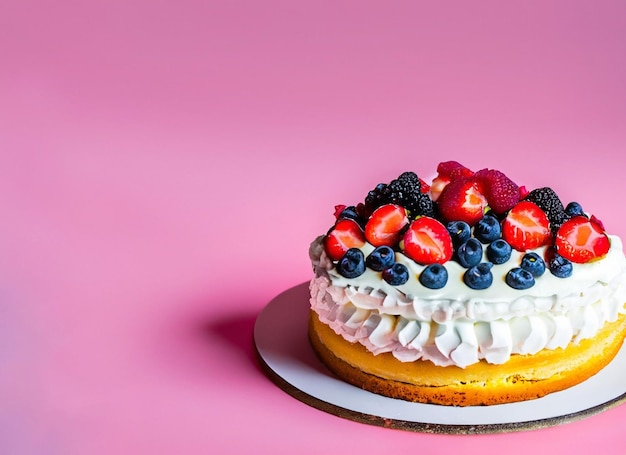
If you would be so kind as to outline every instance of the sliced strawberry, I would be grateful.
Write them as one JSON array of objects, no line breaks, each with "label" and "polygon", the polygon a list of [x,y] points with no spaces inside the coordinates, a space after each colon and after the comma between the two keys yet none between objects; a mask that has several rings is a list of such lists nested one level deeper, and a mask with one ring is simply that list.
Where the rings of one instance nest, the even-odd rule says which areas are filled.
[{"label": "sliced strawberry", "polygon": [[443,190],[450,182],[452,178],[445,176],[438,176],[433,179],[430,188],[430,196],[433,201],[437,201],[441,194]]},{"label": "sliced strawberry", "polygon": [[502,237],[509,243],[511,247],[519,251],[524,251],[552,243],[552,237],[547,216],[537,205],[529,201],[521,201],[512,208],[507,215],[502,224]]},{"label": "sliced strawberry", "polygon": [[342,219],[336,223],[334,227],[329,232],[324,239],[324,247],[327,254],[331,260],[336,261],[340,259],[346,252],[349,248],[361,248],[365,243],[365,235],[358,223],[351,219]]},{"label": "sliced strawberry", "polygon": [[600,258],[606,255],[610,248],[610,241],[602,226],[592,219],[588,219],[584,216],[576,216],[563,223],[557,232],[556,236],[555,245],[557,252],[564,257],[575,263],[586,263]]},{"label": "sliced strawberry", "polygon": [[398,243],[400,236],[400,232],[409,222],[405,209],[401,206],[393,204],[387,204],[378,208],[373,212],[368,221],[365,228],[365,236],[368,242],[375,246],[380,246],[384,245],[393,247]]},{"label": "sliced strawberry", "polygon": [[484,195],[480,192],[479,186],[476,180],[467,177],[451,181],[443,190],[437,202],[441,217],[446,221],[466,221],[471,227],[483,217],[487,204],[487,200]]},{"label": "sliced strawberry", "polygon": [[520,189],[518,185],[513,182],[510,178],[500,171],[492,169],[484,169],[476,172],[475,177],[479,182],[480,188],[487,199],[489,205],[495,214],[499,215],[503,214],[512,208],[516,203],[520,201]]},{"label": "sliced strawberry", "polygon": [[445,226],[440,222],[433,218],[424,216],[413,221],[404,235],[400,245],[405,255],[412,259],[420,264],[429,264],[436,263],[443,264],[451,259],[453,252],[453,247],[451,237]]},{"label": "sliced strawberry", "polygon": [[430,186],[421,178],[419,178],[420,184],[420,192],[425,194],[429,192],[430,190]]}]

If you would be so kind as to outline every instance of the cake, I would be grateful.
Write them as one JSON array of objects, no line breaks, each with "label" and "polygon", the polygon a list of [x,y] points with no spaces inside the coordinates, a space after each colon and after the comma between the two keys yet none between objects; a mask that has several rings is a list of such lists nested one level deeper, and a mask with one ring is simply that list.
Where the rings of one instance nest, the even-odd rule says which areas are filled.
[{"label": "cake", "polygon": [[334,222],[326,234],[318,236],[311,244],[309,252],[315,274],[310,283],[309,340],[318,357],[339,379],[379,395],[415,402],[454,406],[494,405],[536,399],[583,382],[603,369],[618,354],[626,334],[626,261],[619,236],[607,233],[601,221],[575,201],[564,203],[550,186],[528,190],[497,169],[473,171],[456,161],[440,162],[430,184],[413,172],[405,172],[388,183],[377,184],[358,204],[335,206]]}]

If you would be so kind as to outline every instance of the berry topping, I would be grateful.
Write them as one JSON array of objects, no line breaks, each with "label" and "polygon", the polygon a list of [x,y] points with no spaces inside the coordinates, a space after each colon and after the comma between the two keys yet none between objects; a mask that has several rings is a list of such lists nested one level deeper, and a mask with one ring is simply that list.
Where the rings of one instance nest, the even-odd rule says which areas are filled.
[{"label": "berry topping", "polygon": [[598,223],[583,216],[576,216],[565,222],[557,232],[555,243],[556,252],[565,258],[576,263],[586,263],[600,258],[608,253],[610,246],[610,241],[603,229]]},{"label": "berry topping", "polygon": [[445,226],[435,219],[428,217],[420,217],[412,222],[405,233],[400,246],[406,256],[420,264],[445,263],[452,257],[453,251],[452,240]]},{"label": "berry topping", "polygon": [[555,251],[554,247],[551,247],[546,250],[546,262],[548,263],[548,267],[551,273],[555,276],[561,278],[566,278],[572,275],[573,270],[573,266],[572,262],[562,256]]},{"label": "berry topping", "polygon": [[406,266],[400,263],[394,263],[390,268],[386,269],[382,272],[382,276],[385,281],[391,285],[398,286],[404,284],[408,281],[409,275],[408,270]]},{"label": "berry topping", "polygon": [[546,187],[534,189],[524,199],[534,203],[545,212],[549,220],[551,229],[555,232],[568,217],[561,201],[553,189]]},{"label": "berry topping", "polygon": [[443,288],[446,284],[448,279],[448,274],[447,270],[444,265],[438,264],[430,264],[423,270],[419,276],[419,280],[422,285],[430,289],[439,289]]},{"label": "berry topping", "polygon": [[495,264],[504,264],[511,258],[512,248],[506,241],[502,239],[498,239],[488,245],[486,251],[486,255],[488,260]]},{"label": "berry topping", "polygon": [[487,200],[479,190],[479,185],[475,180],[467,178],[461,178],[450,182],[443,190],[437,202],[439,213],[445,221],[463,221],[472,226],[478,222],[483,217],[487,204]]},{"label": "berry topping", "polygon": [[515,249],[519,251],[524,251],[546,245],[550,244],[552,240],[552,234],[549,228],[549,222],[545,213],[535,204],[529,201],[521,201],[510,210],[503,222],[502,227],[502,237]]},{"label": "berry topping", "polygon": [[365,270],[364,254],[359,248],[350,248],[339,261],[336,266],[337,272],[345,278],[355,278],[363,274]]},{"label": "berry topping", "polygon": [[384,245],[375,248],[366,258],[366,266],[373,270],[380,272],[390,267],[394,264],[395,260],[395,253],[393,249],[388,246]]},{"label": "berry topping", "polygon": [[427,216],[434,216],[434,209],[433,202],[428,193],[430,187],[412,171],[402,173],[398,178],[393,180],[388,184],[380,183],[367,194],[364,203],[358,205],[356,211],[363,217],[367,218],[375,210],[379,207],[386,204],[395,204],[404,207],[412,218],[422,215]]},{"label": "berry topping", "polygon": [[584,210],[583,210],[582,206],[578,202],[572,201],[565,207],[565,212],[570,218],[576,216],[585,216]]},{"label": "berry topping", "polygon": [[481,242],[486,244],[492,242],[501,237],[501,228],[499,220],[495,217],[490,215],[486,215],[478,221],[474,228],[474,237],[478,239]]},{"label": "berry topping", "polygon": [[544,261],[538,254],[534,252],[530,252],[525,254],[522,258],[520,266],[522,269],[527,271],[531,273],[533,277],[537,277],[541,276],[545,272],[546,266]]},{"label": "berry topping", "polygon": [[365,237],[369,243],[375,246],[379,246],[383,245],[392,246],[396,245],[400,237],[400,232],[409,222],[404,208],[398,205],[392,204],[386,204],[376,209],[372,214],[367,222],[365,229]]},{"label": "berry topping", "polygon": [[403,206],[408,211],[411,219],[421,215],[426,216],[434,216],[434,212],[433,203],[429,195],[422,191],[421,180],[414,172],[404,172],[396,179],[391,182],[388,186],[389,195],[388,193],[389,202]]},{"label": "berry topping", "polygon": [[360,226],[364,226],[364,219],[358,214],[355,206],[351,206],[337,205],[335,208],[335,215],[338,220],[347,219],[351,219],[357,222]]},{"label": "berry topping", "polygon": [[462,267],[467,268],[477,265],[482,259],[483,250],[482,245],[476,238],[470,238],[456,249],[455,259]]},{"label": "berry topping", "polygon": [[463,280],[468,287],[478,290],[485,289],[491,286],[493,279],[493,275],[491,271],[493,264],[489,262],[483,262],[466,270],[463,276]]},{"label": "berry topping", "polygon": [[441,176],[450,177],[451,179],[455,179],[461,177],[469,177],[474,175],[474,172],[469,169],[463,165],[455,161],[448,161],[444,162],[440,162],[438,165],[437,170],[438,175]]},{"label": "berry topping", "polygon": [[338,221],[325,237],[324,242],[325,251],[331,260],[336,261],[340,259],[345,254],[349,248],[357,248],[362,247],[365,243],[366,239],[363,231],[359,224],[353,220],[349,219],[343,219]]},{"label": "berry topping", "polygon": [[473,171],[472,171],[459,163],[455,161],[449,161],[445,162],[441,162],[437,168],[438,175],[434,178],[430,188],[430,193],[433,201],[437,201],[444,188],[453,180],[466,177],[470,177],[474,175]]},{"label": "berry topping", "polygon": [[452,221],[447,223],[446,227],[451,237],[454,246],[458,246],[468,240],[471,236],[471,227],[466,222],[462,221]]},{"label": "berry topping", "polygon": [[495,214],[501,215],[512,208],[520,199],[520,189],[518,185],[513,182],[510,178],[500,171],[491,169],[484,169],[476,172],[476,178],[480,181],[481,187],[487,199],[489,205]]},{"label": "berry topping", "polygon": [[520,290],[527,289],[531,287],[535,284],[535,280],[533,274],[527,270],[520,267],[517,267],[510,270],[507,274],[505,278],[506,283],[512,288]]}]

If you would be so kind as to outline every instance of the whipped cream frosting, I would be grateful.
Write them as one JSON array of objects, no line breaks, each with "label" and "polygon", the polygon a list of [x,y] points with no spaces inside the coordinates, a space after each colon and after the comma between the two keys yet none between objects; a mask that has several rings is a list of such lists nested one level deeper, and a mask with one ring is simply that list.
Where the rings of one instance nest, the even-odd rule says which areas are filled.
[{"label": "whipped cream frosting", "polygon": [[[310,254],[316,277],[311,281],[311,307],[323,322],[348,341],[361,343],[374,354],[389,352],[402,362],[429,360],[440,366],[456,365],[463,368],[482,359],[490,363],[499,364],[506,362],[512,354],[533,354],[543,349],[557,349],[594,336],[606,322],[615,321],[620,314],[626,313],[626,261],[619,236],[609,236],[612,248],[604,258],[584,264],[574,264],[572,276],[561,279],[546,271],[531,288],[523,290],[512,289],[505,281],[506,272],[519,264],[524,253],[513,251],[511,258],[505,264],[495,265],[491,268],[494,278],[492,286],[482,290],[471,289],[461,280],[465,269],[453,260],[445,264],[449,276],[448,283],[441,289],[434,290],[422,286],[417,277],[425,267],[398,252],[395,261],[406,265],[410,273],[410,280],[402,286],[391,286],[381,278],[381,273],[368,269],[358,278],[348,279],[338,274],[323,248],[323,235],[311,243]],[[361,249],[366,256],[375,248],[367,242]],[[545,247],[532,250],[543,257]]]}]

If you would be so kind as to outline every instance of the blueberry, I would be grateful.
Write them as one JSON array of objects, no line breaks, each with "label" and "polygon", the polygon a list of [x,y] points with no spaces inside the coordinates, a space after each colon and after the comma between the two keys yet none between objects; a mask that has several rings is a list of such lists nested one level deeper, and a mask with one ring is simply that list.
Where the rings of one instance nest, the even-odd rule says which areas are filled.
[{"label": "blueberry", "polygon": [[471,236],[471,229],[468,223],[461,221],[452,221],[447,223],[446,227],[452,239],[453,245],[457,246],[463,243],[468,240]]},{"label": "blueberry", "polygon": [[585,216],[584,210],[583,209],[581,205],[577,202],[569,202],[565,209],[566,214],[570,216],[570,217],[579,216]]},{"label": "blueberry", "polygon": [[537,277],[541,276],[545,272],[546,266],[544,261],[537,253],[531,252],[525,254],[522,258],[520,267],[525,270],[531,273],[533,277]]},{"label": "blueberry", "polygon": [[513,288],[518,290],[527,289],[531,287],[535,284],[535,280],[531,272],[520,267],[517,267],[510,270],[507,274],[505,280],[508,285]]},{"label": "blueberry", "polygon": [[573,266],[572,262],[560,255],[555,253],[550,259],[548,265],[550,272],[555,276],[561,278],[566,278],[572,275],[573,270]]},{"label": "blueberry", "polygon": [[337,221],[344,219],[350,219],[356,222],[364,229],[366,222],[363,217],[359,215],[355,206],[347,206],[340,212],[337,218]]},{"label": "blueberry", "polygon": [[459,264],[464,267],[467,268],[477,265],[482,260],[482,256],[483,250],[482,245],[476,238],[471,238],[456,248],[456,259]]},{"label": "blueberry", "polygon": [[363,252],[357,248],[349,248],[336,265],[337,272],[345,278],[355,278],[363,274],[365,270],[365,261]]},{"label": "blueberry", "polygon": [[493,242],[487,246],[486,253],[488,260],[495,264],[502,264],[506,262],[510,259],[512,250],[511,246],[506,241],[502,239],[498,239]]},{"label": "blueberry", "polygon": [[491,270],[493,264],[489,262],[483,262],[466,270],[463,276],[463,280],[468,287],[479,290],[488,288],[493,283],[493,276]]},{"label": "blueberry", "polygon": [[371,269],[379,272],[384,270],[390,267],[394,264],[395,260],[395,252],[391,247],[387,246],[378,246],[367,256],[366,261],[366,265]]},{"label": "blueberry", "polygon": [[408,281],[409,275],[408,270],[406,266],[400,263],[394,263],[391,267],[383,271],[382,276],[385,281],[391,285],[396,286],[404,284]]},{"label": "blueberry", "polygon": [[501,227],[499,221],[495,216],[487,215],[480,219],[474,228],[474,237],[478,239],[481,242],[486,244],[494,241],[501,237]]},{"label": "blueberry", "polygon": [[419,280],[421,284],[428,288],[433,289],[439,289],[445,286],[447,282],[448,278],[448,274],[447,270],[443,265],[436,263],[427,266],[422,272],[419,276]]}]

